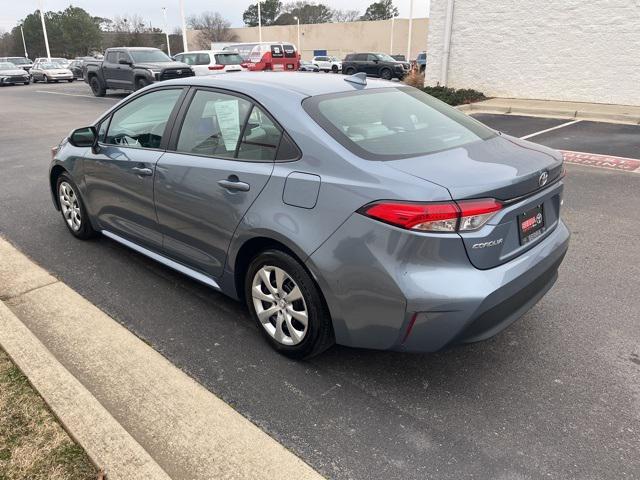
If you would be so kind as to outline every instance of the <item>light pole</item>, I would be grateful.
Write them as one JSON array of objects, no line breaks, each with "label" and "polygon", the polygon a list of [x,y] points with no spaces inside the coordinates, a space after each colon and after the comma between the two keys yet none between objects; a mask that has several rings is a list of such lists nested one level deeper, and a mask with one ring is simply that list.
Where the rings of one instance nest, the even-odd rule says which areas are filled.
[{"label": "light pole", "polygon": [[396,17],[392,16],[391,21],[391,27],[390,46],[390,50],[389,54],[392,55],[393,55],[393,50],[394,34],[394,30],[395,18]]},{"label": "light pole", "polygon": [[51,58],[49,45],[47,32],[45,22],[43,11],[43,1],[39,0],[38,5],[39,3],[39,8],[41,21],[44,35],[45,44],[47,55],[49,62]]},{"label": "light pole", "polygon": [[413,13],[413,0],[410,0],[409,24],[408,29],[408,40],[407,53],[406,60],[410,62],[411,50],[412,31]]},{"label": "light pole", "polygon": [[25,39],[24,34],[23,27],[22,25],[20,26],[22,37],[24,50],[25,56],[25,58],[28,58],[28,56]]},{"label": "light pole", "polygon": [[183,50],[184,52],[188,52],[187,34],[186,28],[186,24],[184,12],[184,0],[180,0],[180,8],[182,27],[183,46]]},{"label": "light pole", "polygon": [[295,16],[294,18],[297,22],[297,46],[298,52],[302,53],[301,45],[300,44],[300,21],[299,17]]},{"label": "light pole", "polygon": [[258,19],[259,37],[259,41],[261,44],[262,40],[262,32],[261,13],[261,9],[260,2],[259,0],[257,5],[258,7]]},{"label": "light pole", "polygon": [[163,14],[164,18],[164,28],[166,39],[168,56],[171,56],[170,44],[169,33],[168,34],[167,20],[166,7],[162,7]]}]

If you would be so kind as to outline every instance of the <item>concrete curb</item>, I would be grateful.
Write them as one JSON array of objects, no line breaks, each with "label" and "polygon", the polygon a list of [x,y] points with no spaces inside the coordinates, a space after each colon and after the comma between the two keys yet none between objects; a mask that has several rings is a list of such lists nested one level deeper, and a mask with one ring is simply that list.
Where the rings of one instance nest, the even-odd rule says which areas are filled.
[{"label": "concrete curb", "polygon": [[491,114],[508,114],[550,118],[575,119],[608,123],[613,123],[635,125],[640,125],[640,107],[632,107],[564,102],[547,102],[534,100],[528,101],[520,99],[492,99],[484,101],[455,107],[468,114],[484,113]]},{"label": "concrete curb", "polygon": [[81,445],[96,466],[104,468],[109,480],[126,480],[171,479],[164,471],[136,441],[124,429],[94,397],[48,350],[10,310],[4,303],[0,301],[0,345],[39,393],[65,429],[76,442]]},{"label": "concrete curb", "polygon": [[74,438],[84,447],[97,465],[107,467],[109,480],[122,479],[269,479],[315,480],[323,478],[305,463],[221,400],[178,369],[156,351],[81,296],[34,264],[4,240],[0,239],[0,297],[4,302],[0,311],[0,344],[27,376]]}]

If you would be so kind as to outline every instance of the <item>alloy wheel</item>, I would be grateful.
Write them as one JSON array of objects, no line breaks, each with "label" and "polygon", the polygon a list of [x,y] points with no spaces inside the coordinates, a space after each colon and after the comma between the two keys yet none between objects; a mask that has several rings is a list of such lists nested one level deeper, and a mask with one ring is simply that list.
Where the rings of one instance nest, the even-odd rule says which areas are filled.
[{"label": "alloy wheel", "polygon": [[303,341],[308,331],[308,309],[303,295],[298,285],[286,271],[279,267],[264,265],[254,275],[251,292],[254,308],[260,322],[268,334],[275,340],[284,345],[296,345]]},{"label": "alloy wheel", "polygon": [[75,192],[69,183],[64,181],[60,183],[59,190],[59,195],[60,205],[63,216],[69,227],[71,229],[75,232],[79,231],[82,225],[82,215],[78,198]]}]

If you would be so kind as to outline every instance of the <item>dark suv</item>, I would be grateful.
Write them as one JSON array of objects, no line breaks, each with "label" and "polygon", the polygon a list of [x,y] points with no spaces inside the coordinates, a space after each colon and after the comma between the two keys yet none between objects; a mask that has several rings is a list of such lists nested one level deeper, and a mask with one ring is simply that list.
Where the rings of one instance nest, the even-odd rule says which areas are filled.
[{"label": "dark suv", "polygon": [[398,61],[386,54],[380,53],[353,53],[346,56],[342,63],[342,72],[347,75],[352,75],[356,73],[362,72],[372,76],[377,76],[389,80],[393,78],[403,79],[405,75],[409,73],[411,65],[407,62]]}]

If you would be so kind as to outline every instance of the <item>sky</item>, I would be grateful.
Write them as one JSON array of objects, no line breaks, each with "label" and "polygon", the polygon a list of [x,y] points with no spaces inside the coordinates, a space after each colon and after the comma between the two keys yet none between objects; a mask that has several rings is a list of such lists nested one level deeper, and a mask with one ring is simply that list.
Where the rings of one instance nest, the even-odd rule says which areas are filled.
[{"label": "sky", "polygon": [[[57,11],[65,9],[70,4],[84,9],[92,15],[97,16],[111,18],[118,15],[131,14],[138,14],[154,26],[162,28],[163,24],[162,7],[166,7],[169,27],[170,32],[175,27],[180,26],[180,19],[179,0],[43,0],[45,12],[51,10]],[[185,6],[185,15],[196,14],[205,11],[217,11],[231,22],[233,27],[243,27],[242,13],[252,2],[248,0],[184,0]],[[21,1],[7,0],[0,0],[0,31],[9,31],[24,17],[38,8],[39,0],[25,0]],[[322,0],[322,2],[332,8],[344,10],[359,10],[362,14],[374,0]],[[428,16],[429,0],[414,0],[414,18]],[[410,0],[394,0],[394,4],[398,7],[400,16],[406,19],[409,15],[409,8]],[[291,0],[281,0],[286,3]]]}]

